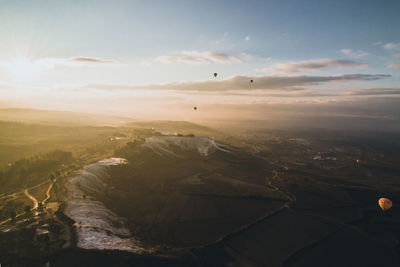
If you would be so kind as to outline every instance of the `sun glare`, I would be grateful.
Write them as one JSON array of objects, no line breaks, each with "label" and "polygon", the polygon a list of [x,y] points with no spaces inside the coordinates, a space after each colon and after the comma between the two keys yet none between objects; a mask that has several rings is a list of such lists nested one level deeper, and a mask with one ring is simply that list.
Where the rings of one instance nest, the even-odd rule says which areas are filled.
[{"label": "sun glare", "polygon": [[39,75],[42,69],[40,65],[37,63],[33,61],[26,59],[20,58],[22,59],[17,59],[5,64],[5,66],[8,71],[15,79],[23,81],[27,80],[31,80]]}]

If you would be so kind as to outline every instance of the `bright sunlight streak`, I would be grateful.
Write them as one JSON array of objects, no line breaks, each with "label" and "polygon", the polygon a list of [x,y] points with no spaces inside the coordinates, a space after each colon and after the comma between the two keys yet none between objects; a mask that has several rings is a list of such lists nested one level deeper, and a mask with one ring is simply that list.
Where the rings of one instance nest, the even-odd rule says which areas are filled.
[{"label": "bright sunlight streak", "polygon": [[21,58],[14,60],[4,64],[8,72],[16,79],[21,81],[30,80],[34,79],[36,77],[40,74],[42,70],[42,66],[36,62],[24,58]]}]

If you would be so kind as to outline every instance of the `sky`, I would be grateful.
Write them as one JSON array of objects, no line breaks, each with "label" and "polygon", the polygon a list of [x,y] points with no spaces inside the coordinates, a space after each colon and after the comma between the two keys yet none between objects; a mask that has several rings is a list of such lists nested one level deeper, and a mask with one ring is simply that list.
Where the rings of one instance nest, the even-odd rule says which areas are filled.
[{"label": "sky", "polygon": [[[0,0],[0,105],[7,107],[23,107],[66,110],[124,115],[143,118],[192,119],[197,117],[263,116],[263,106],[304,104],[325,106],[339,102],[355,106],[367,103],[397,103],[400,90],[400,1],[352,0],[315,1],[311,0],[263,1],[194,1],[190,0],[152,1],[84,1],[10,1]],[[261,107],[257,115],[234,111],[239,107],[247,108],[254,105]],[[193,114],[193,106],[199,107],[197,114]]]}]

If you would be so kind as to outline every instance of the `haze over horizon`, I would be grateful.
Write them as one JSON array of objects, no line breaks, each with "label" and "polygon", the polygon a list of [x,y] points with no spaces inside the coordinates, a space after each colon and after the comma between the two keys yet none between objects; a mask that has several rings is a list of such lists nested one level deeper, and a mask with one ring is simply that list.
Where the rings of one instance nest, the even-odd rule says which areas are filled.
[{"label": "haze over horizon", "polygon": [[[399,1],[329,1],[322,6],[316,1],[249,1],[175,1],[167,3],[160,1],[94,1],[66,2],[44,1],[45,5],[38,5],[33,1],[0,1],[0,17],[2,41],[0,45],[0,107],[17,107],[108,114],[144,119],[167,119],[197,121],[220,119],[267,119],[272,116],[307,113],[362,118],[377,118],[391,122],[399,120],[400,70]],[[194,106],[199,106],[197,112],[192,111]]]},{"label": "haze over horizon", "polygon": [[68,0],[0,0],[0,266],[108,266],[179,267],[264,266],[275,267],[330,266],[400,267],[400,0],[251,0],[247,1],[229,0]]}]

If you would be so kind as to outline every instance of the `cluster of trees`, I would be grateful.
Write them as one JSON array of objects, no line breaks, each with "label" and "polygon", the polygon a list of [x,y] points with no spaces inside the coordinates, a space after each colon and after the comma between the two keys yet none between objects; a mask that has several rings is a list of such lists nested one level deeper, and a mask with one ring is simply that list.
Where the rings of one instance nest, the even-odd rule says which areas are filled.
[{"label": "cluster of trees", "polygon": [[43,181],[45,177],[49,177],[52,181],[58,174],[59,176],[63,164],[71,163],[74,159],[71,152],[68,152],[57,150],[43,155],[36,155],[29,158],[22,159],[17,161],[13,164],[2,171],[0,171],[0,193],[8,192],[8,191],[19,188],[22,186],[30,186]]},{"label": "cluster of trees", "polygon": [[184,135],[186,134],[182,134],[178,133],[177,136],[184,137],[195,137],[195,135],[191,133]]},{"label": "cluster of trees", "polygon": [[[9,211],[9,216],[11,220],[12,218],[12,220],[16,218],[17,215],[15,209],[13,208],[12,207]],[[31,206],[30,205],[26,205],[24,208],[24,212],[28,214],[30,214],[31,210]]]}]

